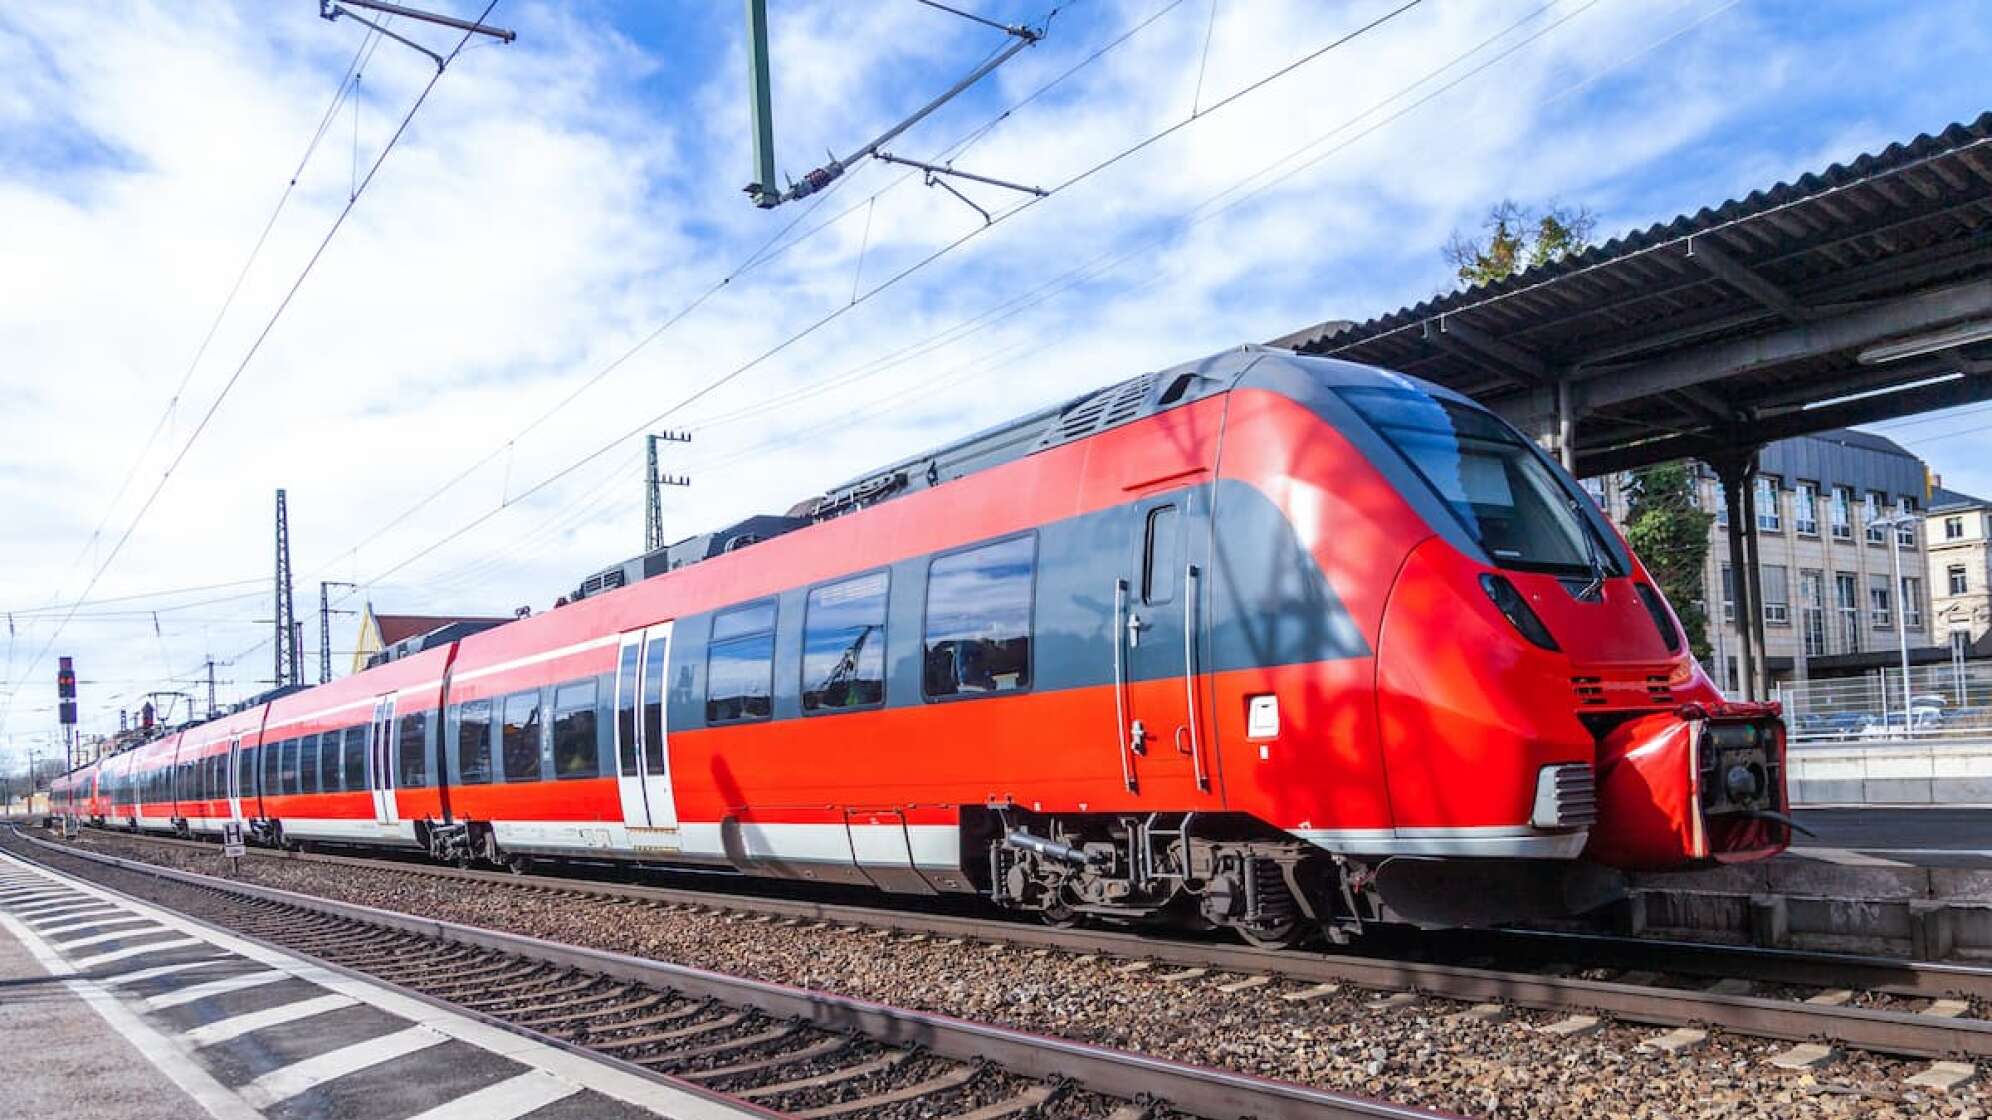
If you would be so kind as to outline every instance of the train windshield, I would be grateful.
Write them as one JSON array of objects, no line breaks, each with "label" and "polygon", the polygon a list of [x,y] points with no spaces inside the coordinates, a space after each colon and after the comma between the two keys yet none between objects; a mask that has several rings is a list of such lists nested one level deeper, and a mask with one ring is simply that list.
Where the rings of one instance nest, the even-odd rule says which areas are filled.
[{"label": "train windshield", "polygon": [[1344,388],[1340,395],[1389,442],[1442,498],[1474,540],[1502,567],[1576,573],[1623,574],[1613,549],[1579,512],[1585,499],[1508,426],[1484,411],[1411,389]]}]

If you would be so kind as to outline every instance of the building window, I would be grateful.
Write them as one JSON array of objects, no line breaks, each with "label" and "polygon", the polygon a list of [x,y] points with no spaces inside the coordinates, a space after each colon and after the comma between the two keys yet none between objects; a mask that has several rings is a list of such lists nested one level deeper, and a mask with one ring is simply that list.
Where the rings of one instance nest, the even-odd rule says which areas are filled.
[{"label": "building window", "polygon": [[600,747],[596,710],[596,680],[589,678],[560,685],[555,688],[552,722],[552,741],[554,770],[556,779],[589,778],[600,776]]},{"label": "building window", "polygon": [[1602,510],[1607,508],[1607,493],[1604,476],[1592,476],[1580,480],[1580,484],[1585,491]]},{"label": "building window", "polygon": [[1886,540],[1886,530],[1874,523],[1881,518],[1885,502],[1884,496],[1878,492],[1871,491],[1866,494],[1863,521],[1865,528],[1865,540],[1871,544],[1883,544]]},{"label": "building window", "polygon": [[770,718],[772,710],[771,696],[776,606],[771,600],[724,611],[715,616],[708,658],[706,717],[709,724]]},{"label": "building window", "polygon": [[1827,652],[1826,626],[1823,597],[1823,572],[1816,570],[1802,570],[1799,579],[1799,597],[1802,637],[1805,654],[1809,657],[1824,656]]},{"label": "building window", "polygon": [[1754,480],[1754,499],[1757,528],[1762,531],[1773,532],[1781,530],[1780,490],[1777,476],[1759,474]]},{"label": "building window", "polygon": [[1904,613],[1905,626],[1910,629],[1921,629],[1923,625],[1922,591],[1920,578],[1904,576],[1901,581],[1901,608]]},{"label": "building window", "polygon": [[1835,607],[1839,621],[1840,653],[1857,653],[1861,651],[1861,630],[1859,626],[1859,607],[1857,577],[1851,573],[1836,573],[1834,577],[1835,587]]},{"label": "building window", "polygon": [[1831,536],[1837,540],[1851,540],[1851,513],[1852,497],[1851,490],[1846,487],[1833,487],[1831,494],[1831,500],[1829,510]]},{"label": "building window", "polygon": [[503,775],[507,782],[530,782],[541,778],[540,758],[541,696],[537,688],[507,695],[502,706],[501,747]]},{"label": "building window", "polygon": [[805,712],[828,712],[875,706],[883,702],[888,574],[880,571],[811,590],[805,602],[802,671],[802,704]]},{"label": "building window", "polygon": [[1953,596],[1964,595],[1968,593],[1968,569],[1966,565],[1958,564],[1947,567],[1948,587],[1948,594]]},{"label": "building window", "polygon": [[1869,612],[1871,624],[1878,629],[1886,629],[1892,625],[1891,591],[1888,578],[1884,576],[1875,575],[1870,577],[1869,586]]},{"label": "building window", "polygon": [[1715,522],[1718,526],[1726,527],[1729,522],[1726,487],[1719,479],[1712,483],[1713,507]]},{"label": "building window", "polygon": [[1794,514],[1795,528],[1798,533],[1806,535],[1818,535],[1817,502],[1818,487],[1816,483],[1802,481],[1797,484],[1794,499]]},{"label": "building window", "polygon": [[454,708],[450,729],[450,745],[457,762],[457,782],[464,785],[485,784],[492,780],[492,759],[490,730],[492,723],[492,701],[488,699],[465,701]]},{"label": "building window", "polygon": [[1950,540],[1962,539],[1964,535],[1964,519],[1960,516],[1945,517],[1944,523],[1945,539]]},{"label": "building window", "polygon": [[1722,618],[1725,623],[1733,623],[1735,619],[1735,580],[1733,568],[1728,564],[1721,564],[1720,571],[1722,594]]},{"label": "building window", "polygon": [[1030,685],[1030,622],[1035,561],[1035,537],[1023,536],[936,558],[930,565],[923,647],[923,687],[927,697],[940,698],[1029,689]]},{"label": "building window", "polygon": [[1911,497],[1903,496],[1898,502],[1897,512],[1906,519],[1897,528],[1897,542],[1899,547],[1914,549],[1917,543],[1915,527],[1916,521],[1910,518],[1917,512],[1917,501]]},{"label": "building window", "polygon": [[1790,621],[1787,570],[1784,565],[1762,565],[1760,569],[1760,580],[1763,599],[1764,620],[1769,624],[1788,625]]}]

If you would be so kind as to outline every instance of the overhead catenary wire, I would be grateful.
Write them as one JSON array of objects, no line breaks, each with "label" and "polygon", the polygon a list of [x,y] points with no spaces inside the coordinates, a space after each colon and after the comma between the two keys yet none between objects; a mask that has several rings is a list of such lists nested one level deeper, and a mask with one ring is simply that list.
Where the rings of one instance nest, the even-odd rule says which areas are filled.
[{"label": "overhead catenary wire", "polygon": [[[1422,76],[1216,194],[1194,209],[1188,224],[1193,226],[1217,217],[1348,146],[1512,56],[1598,4],[1601,0],[1590,0],[1493,55],[1400,110],[1378,120],[1332,148],[1282,172],[1219,208],[1210,208],[1369,118],[1528,25],[1558,5],[1555,0],[1536,8]],[[851,370],[860,377],[882,372],[999,322],[1011,321],[1018,309],[1039,303],[1129,261],[1168,234],[1159,234],[1127,248],[1102,254],[1028,292],[1005,301],[922,342],[909,345]],[[1542,102],[1545,106],[1593,83],[1632,60],[1680,37],[1738,2],[1734,1],[1565,87]],[[794,402],[761,402],[694,426],[703,430]],[[696,466],[708,470],[794,441],[789,436],[780,438]],[[847,374],[800,388],[789,395],[797,399],[818,394],[856,379]],[[867,413],[872,416],[892,409],[889,401]],[[1162,274],[1156,272],[1142,286],[1157,282]],[[851,418],[839,417],[838,426]],[[925,397],[925,389],[912,396]]]},{"label": "overhead catenary wire", "polygon": [[[117,558],[182,463],[199,440],[345,222],[445,72],[472,34],[468,31],[425,84],[336,218],[179,450],[86,585],[79,599],[86,598]],[[60,622],[16,684],[32,676],[67,625]],[[496,6],[499,0],[488,0],[479,24]],[[0,728],[4,728],[9,710],[0,709]]]},{"label": "overhead catenary wire", "polygon": [[413,554],[377,573],[375,579],[391,575],[492,519],[510,504],[557,482],[617,446],[647,430],[806,339],[868,301],[1021,213],[1059,195],[1193,124],[1206,119],[1332,51],[1382,27],[1420,5],[1424,0],[1407,0],[1216,101],[1198,117],[1187,117],[1168,125],[1070,175],[1040,196],[1032,196],[997,214],[990,223],[972,229],[894,273],[850,303],[827,312],[731,370],[711,380],[661,412],[599,446],[509,498],[508,503],[488,510]]},{"label": "overhead catenary wire", "polygon": [[[774,261],[860,209],[872,206],[879,197],[919,175],[910,171],[790,240],[783,239],[856,175],[839,179],[813,197],[808,206],[763,242],[738,265],[700,291],[698,295],[513,434],[344,551],[333,556],[326,566],[350,559],[506,453],[517,443],[593,388],[742,277]],[[1013,116],[1134,38],[1186,1],[1167,0],[1150,13],[932,156],[932,161],[956,158]],[[1045,25],[1063,8],[1054,8],[1044,21]],[[340,602],[354,593],[342,592]]]}]

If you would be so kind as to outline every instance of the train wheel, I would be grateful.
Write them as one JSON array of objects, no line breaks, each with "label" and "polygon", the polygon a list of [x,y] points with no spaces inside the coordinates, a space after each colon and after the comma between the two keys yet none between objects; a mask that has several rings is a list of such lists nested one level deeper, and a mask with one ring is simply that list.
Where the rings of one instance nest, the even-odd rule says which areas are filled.
[{"label": "train wheel", "polygon": [[533,861],[528,857],[521,855],[511,855],[504,857],[504,868],[515,875],[524,875],[530,873],[533,868]]},{"label": "train wheel", "polygon": [[1065,929],[1075,928],[1082,924],[1083,916],[1061,902],[1037,912],[1040,920],[1044,925],[1054,928]]},{"label": "train wheel", "polygon": [[1298,918],[1291,918],[1270,926],[1251,927],[1245,926],[1234,927],[1243,940],[1256,947],[1270,949],[1288,949],[1302,944],[1307,938],[1308,931]]}]

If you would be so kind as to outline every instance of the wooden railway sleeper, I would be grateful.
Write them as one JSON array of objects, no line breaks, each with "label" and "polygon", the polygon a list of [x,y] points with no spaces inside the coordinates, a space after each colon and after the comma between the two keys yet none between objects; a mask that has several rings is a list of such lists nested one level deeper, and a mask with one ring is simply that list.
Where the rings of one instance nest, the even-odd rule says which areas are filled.
[{"label": "wooden railway sleeper", "polygon": [[952,1069],[914,1085],[857,1099],[792,1113],[801,1120],[822,1120],[922,1098],[963,1086],[980,1074],[983,1069],[975,1064]]},{"label": "wooden railway sleeper", "polygon": [[[682,1020],[711,1009],[715,1005],[709,1000],[697,1000],[655,1015],[619,1023],[604,1024],[610,1031],[634,1029]],[[545,1032],[559,1038],[571,1040],[583,1033],[594,1035],[592,1031],[549,1030]]]},{"label": "wooden railway sleeper", "polygon": [[1038,1085],[1030,1087],[1014,1097],[949,1117],[943,1120],[1002,1120],[1038,1109],[1047,1103],[1062,1090],[1062,1085]]},{"label": "wooden railway sleeper", "polygon": [[682,1028],[633,1037],[607,1039],[591,1044],[592,1048],[599,1049],[612,1054],[620,1054],[649,1045],[668,1042],[730,1028],[744,1021],[750,1013],[743,1011],[734,1011],[715,1019],[703,1021]]},{"label": "wooden railway sleeper", "polygon": [[571,1009],[585,1007],[621,997],[640,989],[638,985],[625,983],[604,991],[558,1001],[533,1009],[535,1014],[524,1019],[516,1018],[512,1022],[524,1025],[532,1021],[553,1021],[563,1018],[571,1017],[573,1013]]},{"label": "wooden railway sleeper", "polygon": [[811,1043],[804,1047],[716,1069],[677,1072],[673,1075],[681,1079],[701,1083],[707,1083],[741,1075],[761,1073],[828,1055],[850,1045],[851,1039],[843,1036],[831,1036]]},{"label": "wooden railway sleeper", "polygon": [[702,1046],[676,1051],[640,1060],[636,1063],[653,1069],[713,1055],[742,1050],[772,1042],[794,1035],[801,1027],[794,1023],[781,1023],[757,1033]]},{"label": "wooden railway sleeper", "polygon": [[799,1090],[821,1088],[836,1084],[896,1066],[913,1055],[912,1049],[894,1051],[858,1064],[791,1081],[733,1091],[730,1095],[745,1100],[764,1099]]},{"label": "wooden railway sleeper", "polygon": [[528,998],[537,999],[583,990],[601,981],[599,976],[584,976],[562,984],[558,983],[558,976],[547,981],[558,985],[551,987],[539,984],[513,986],[485,998],[453,1001],[463,1007],[477,1009],[496,1007]]}]

